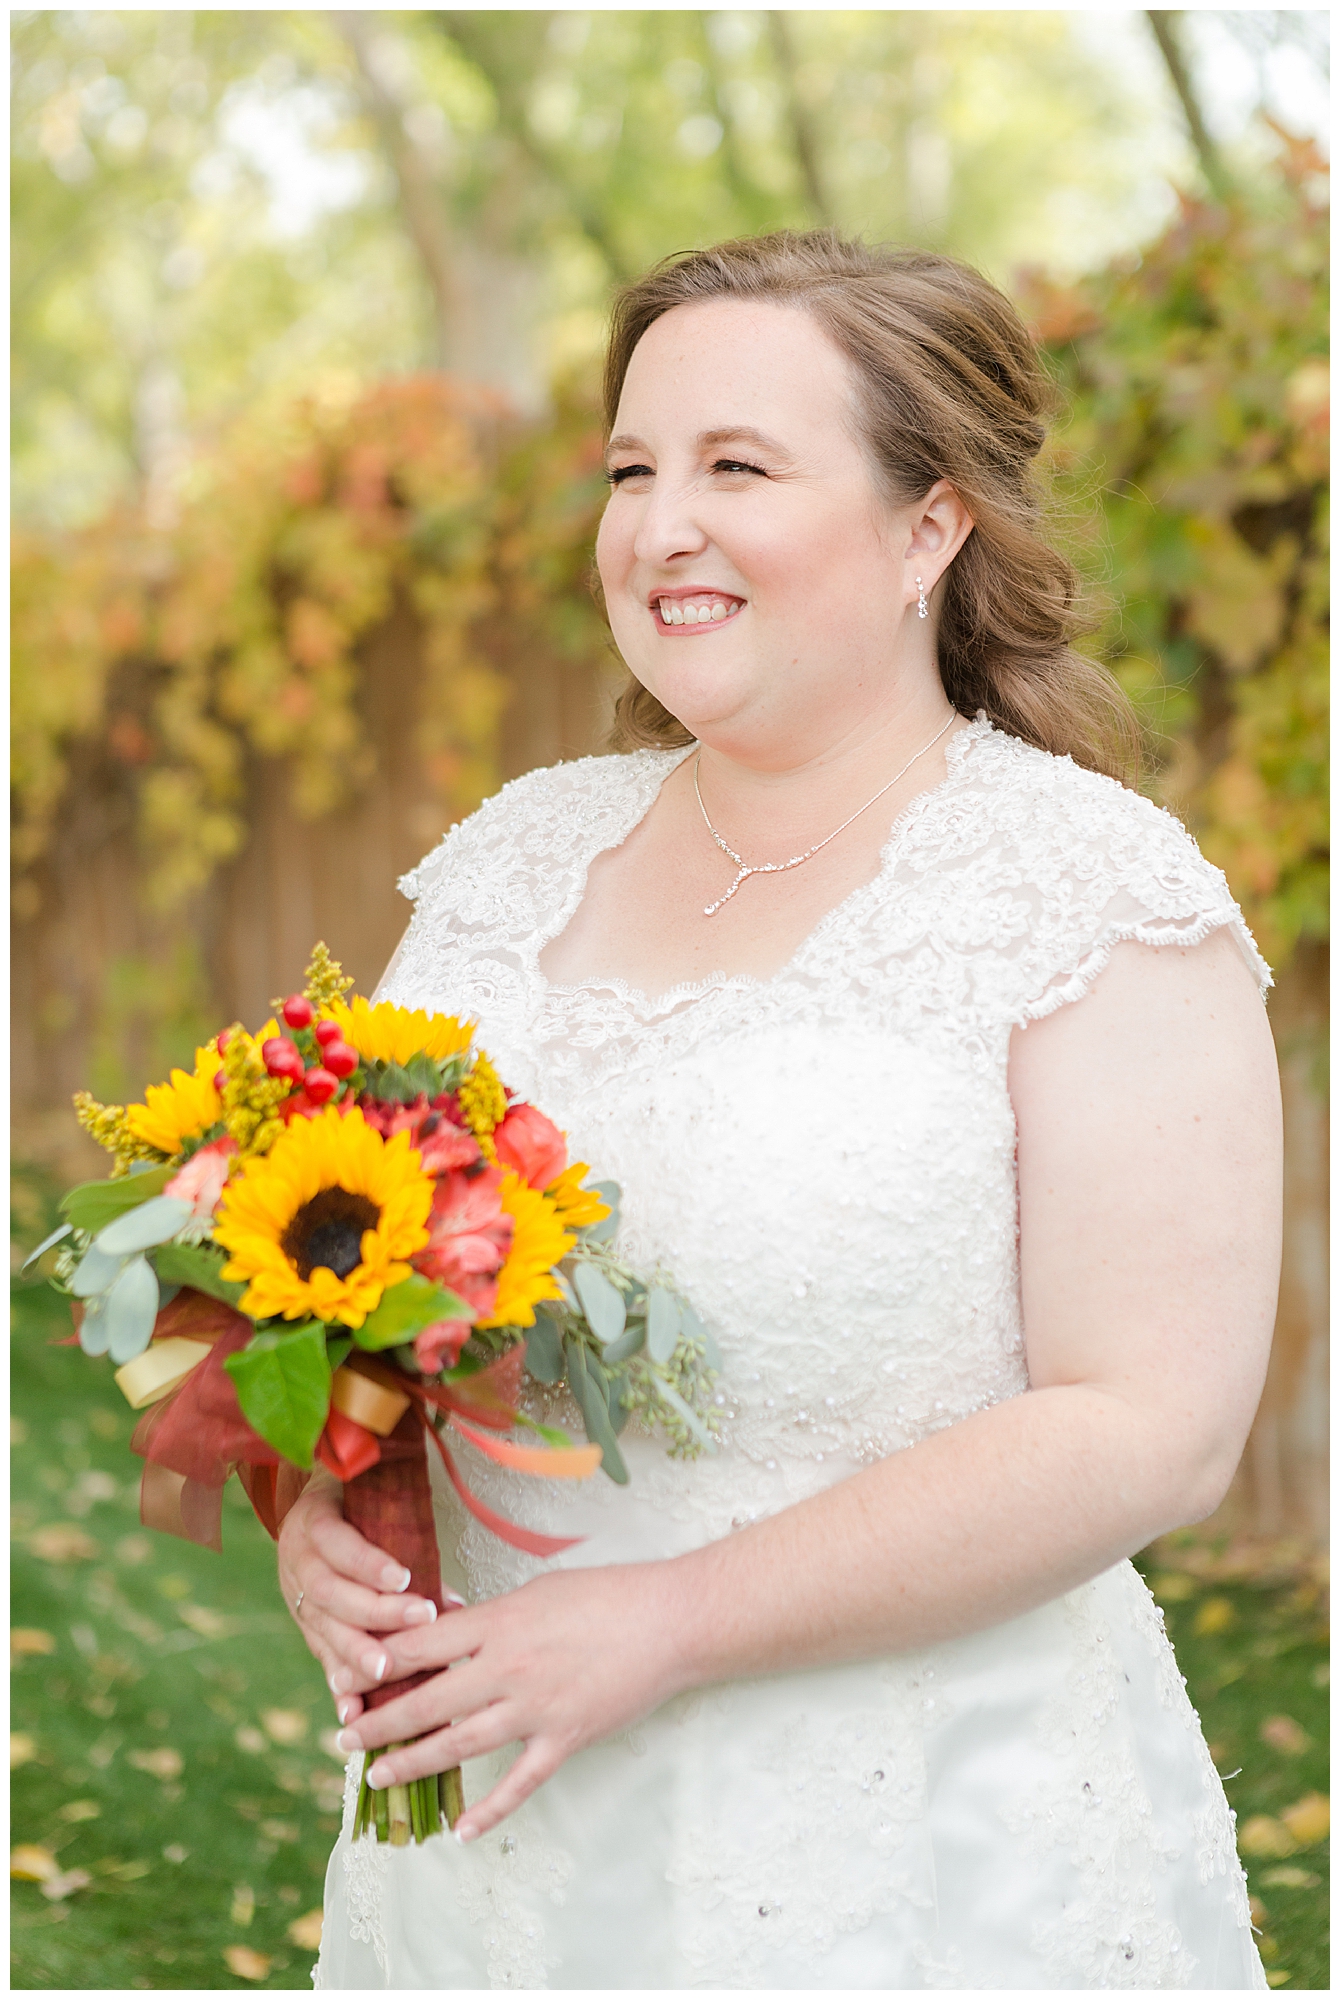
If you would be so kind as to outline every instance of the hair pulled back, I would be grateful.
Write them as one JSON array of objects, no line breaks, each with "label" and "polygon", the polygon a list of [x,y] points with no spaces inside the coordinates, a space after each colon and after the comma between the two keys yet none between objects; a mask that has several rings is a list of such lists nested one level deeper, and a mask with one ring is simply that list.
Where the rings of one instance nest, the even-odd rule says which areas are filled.
[{"label": "hair pulled back", "polygon": [[[892,503],[911,504],[941,478],[953,485],[973,517],[973,529],[944,576],[938,630],[939,667],[947,698],[966,717],[984,710],[994,725],[1038,747],[1129,782],[1139,762],[1139,727],[1127,698],[1109,673],[1071,648],[1083,625],[1078,574],[1043,535],[1041,498],[1034,469],[1055,395],[1022,319],[1004,295],[971,267],[938,253],[875,247],[818,230],[741,239],[666,259],[616,295],[604,379],[605,423],[610,433],[633,350],[655,320],[676,306],[719,299],[772,300],[807,310],[851,364],[857,387],[856,414],[861,440]],[[618,748],[686,745],[693,737],[648,690],[631,678],[617,704],[613,739]]]}]

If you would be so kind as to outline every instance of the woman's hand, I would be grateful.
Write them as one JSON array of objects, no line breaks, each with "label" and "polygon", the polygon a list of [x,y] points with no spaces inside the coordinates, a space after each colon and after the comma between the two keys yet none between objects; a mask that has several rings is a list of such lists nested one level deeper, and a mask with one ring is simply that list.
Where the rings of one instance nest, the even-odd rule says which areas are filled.
[{"label": "woman's hand", "polygon": [[467,1841],[497,1825],[573,1753],[633,1723],[679,1691],[671,1564],[655,1562],[547,1574],[506,1595],[444,1617],[429,1629],[402,1632],[386,1641],[391,1680],[434,1666],[451,1668],[340,1731],[339,1746],[350,1751],[418,1739],[370,1764],[369,1784],[378,1789],[446,1769],[519,1740],[524,1751],[492,1791],[457,1823],[457,1837]]},{"label": "woman's hand", "polygon": [[437,1607],[423,1597],[406,1595],[410,1572],[370,1543],[344,1520],[340,1483],[319,1468],[282,1523],[278,1543],[280,1588],[308,1646],[324,1670],[342,1724],[362,1714],[362,1693],[389,1677],[394,1678],[386,1643],[369,1635],[395,1633],[434,1622]]}]

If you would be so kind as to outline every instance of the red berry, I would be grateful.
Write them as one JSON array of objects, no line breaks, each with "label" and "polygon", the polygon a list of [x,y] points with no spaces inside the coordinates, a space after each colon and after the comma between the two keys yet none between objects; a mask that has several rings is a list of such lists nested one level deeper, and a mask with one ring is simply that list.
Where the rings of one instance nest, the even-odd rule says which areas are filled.
[{"label": "red berry", "polygon": [[213,1080],[214,1088],[221,1093],[225,1086],[227,1079],[227,1074],[225,1069],[221,1067],[216,1073]]},{"label": "red berry", "polygon": [[350,1076],[358,1066],[360,1060],[357,1052],[351,1047],[341,1041],[332,1041],[324,1045],[324,1063],[326,1068],[337,1077],[342,1079]]},{"label": "red berry", "polygon": [[318,1105],[327,1103],[340,1088],[338,1078],[328,1070],[322,1067],[314,1067],[307,1070],[303,1078],[304,1088],[309,1099]]},{"label": "red berry", "polygon": [[311,1025],[314,1011],[310,1002],[305,995],[298,993],[289,996],[284,1002],[282,1008],[283,1017],[288,1026],[294,1029],[302,1029]]},{"label": "red berry", "polygon": [[285,1077],[295,1082],[302,1078],[304,1070],[303,1059],[295,1044],[287,1037],[277,1036],[267,1039],[262,1045],[261,1054],[267,1070],[272,1076]]},{"label": "red berry", "polygon": [[314,1031],[317,1042],[325,1050],[333,1043],[342,1041],[342,1032],[338,1024],[331,1020],[322,1020],[317,1023]]},{"label": "red berry", "polygon": [[232,1030],[223,1030],[216,1039],[217,1052],[221,1055],[225,1052],[232,1038]]}]

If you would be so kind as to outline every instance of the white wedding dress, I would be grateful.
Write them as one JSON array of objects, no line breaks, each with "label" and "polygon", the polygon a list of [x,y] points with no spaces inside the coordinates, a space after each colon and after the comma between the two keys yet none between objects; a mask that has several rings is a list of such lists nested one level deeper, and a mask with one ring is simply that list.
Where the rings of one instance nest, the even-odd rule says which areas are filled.
[{"label": "white wedding dress", "polygon": [[[579,904],[589,863],[639,823],[681,751],[595,758],[536,772],[504,788],[405,879],[418,910],[381,990],[400,1004],[470,1014],[504,1078],[568,1130],[572,1154],[623,1185],[621,1245],[635,1264],[668,1267],[720,1343],[722,1441],[714,1457],[676,1463],[653,1437],[624,1434],[632,1484],[545,1482],[498,1470],[462,1446],[475,1491],[518,1521],[584,1539],[558,1566],[658,1559],[726,1535],[1027,1386],[1017,1289],[1015,1124],[1005,1078],[1011,1030],[1082,997],[1120,939],[1188,946],[1227,925],[1263,984],[1269,979],[1225,883],[1172,818],[1115,783],[1024,745],[980,719],[950,741],[948,775],[893,827],[878,876],[825,917],[782,972],[767,980],[718,975],[651,1000],[618,984],[554,987],[536,961]],[[329,1865],[319,1988],[1264,1989],[1228,1805],[1153,1602],[1132,1565],[1124,1562],[1044,1607],[966,1638],[879,1660],[725,1685],[674,1700],[633,1729],[574,1757],[505,1824],[467,1849],[445,1837],[399,1851],[348,1838],[359,1760],[351,1762],[344,1830]],[[542,1566],[486,1534],[444,1491],[438,1523],[474,1598],[515,1588]],[[480,1798],[506,1759],[466,1765],[466,1797]]]}]

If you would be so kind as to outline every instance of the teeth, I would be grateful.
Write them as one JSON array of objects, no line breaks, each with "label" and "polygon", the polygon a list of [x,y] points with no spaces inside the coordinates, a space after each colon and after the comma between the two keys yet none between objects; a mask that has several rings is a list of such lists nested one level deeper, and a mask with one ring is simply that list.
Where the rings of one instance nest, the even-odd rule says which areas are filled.
[{"label": "teeth", "polygon": [[739,612],[739,601],[728,603],[720,599],[697,603],[661,598],[658,602],[662,621],[667,624],[694,624],[723,621]]}]

